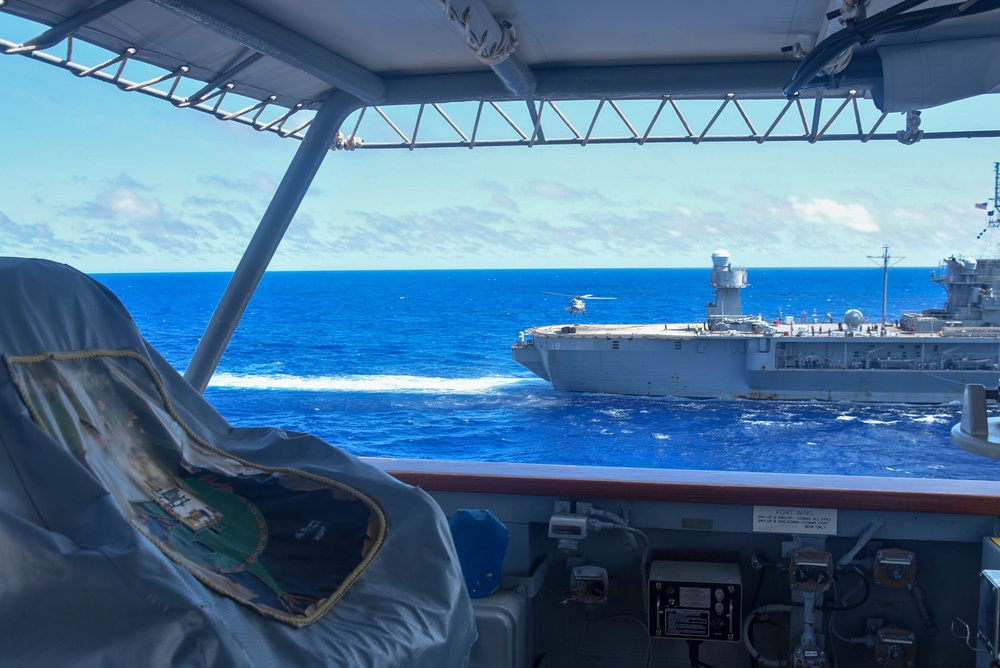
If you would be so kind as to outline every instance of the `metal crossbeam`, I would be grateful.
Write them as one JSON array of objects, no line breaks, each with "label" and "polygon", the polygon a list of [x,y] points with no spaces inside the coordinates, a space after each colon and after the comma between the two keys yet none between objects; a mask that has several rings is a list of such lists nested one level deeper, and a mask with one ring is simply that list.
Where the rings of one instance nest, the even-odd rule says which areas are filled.
[{"label": "metal crossbeam", "polygon": [[[605,144],[708,143],[770,142],[895,141],[914,143],[914,139],[894,130],[879,131],[887,117],[854,90],[843,94],[791,99],[782,103],[753,97],[742,99],[734,92],[716,99],[679,99],[666,94],[656,98],[576,100],[537,99],[525,108],[523,100],[489,100],[392,106],[364,106],[347,119],[344,128],[351,128],[347,142],[337,142],[331,149],[347,146],[364,150],[521,146],[525,147]],[[93,79],[215,116],[219,120],[236,122],[286,138],[302,139],[320,101],[304,99],[295,104],[276,106],[276,94],[262,100],[252,100],[233,93],[234,83],[231,77],[257,57],[251,56],[208,84],[188,77],[188,65],[149,78],[149,68],[131,47],[92,66],[73,61],[73,37],[66,38],[65,58],[0,39],[0,54],[27,57]],[[1000,129],[923,131],[919,140],[1000,137]],[[124,76],[128,67],[143,67],[144,78],[133,82]],[[440,119],[444,126],[436,130],[428,129],[429,118]],[[183,82],[197,92],[186,96],[177,92]],[[416,115],[412,127],[393,118]],[[799,118],[782,123],[793,107]],[[682,131],[666,131],[664,125],[677,123]],[[696,120],[708,110],[709,118],[703,125]],[[268,111],[279,112],[272,118],[264,118]],[[169,82],[166,91],[155,87]],[[224,109],[224,103],[234,103],[232,109]]]}]

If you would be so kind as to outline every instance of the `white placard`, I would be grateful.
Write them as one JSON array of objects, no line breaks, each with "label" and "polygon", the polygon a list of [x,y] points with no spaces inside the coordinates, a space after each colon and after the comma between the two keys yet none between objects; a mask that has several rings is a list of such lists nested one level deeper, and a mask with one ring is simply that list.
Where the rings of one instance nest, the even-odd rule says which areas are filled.
[{"label": "white placard", "polygon": [[833,535],[837,533],[838,512],[836,509],[763,506],[754,506],[753,531],[775,533]]}]

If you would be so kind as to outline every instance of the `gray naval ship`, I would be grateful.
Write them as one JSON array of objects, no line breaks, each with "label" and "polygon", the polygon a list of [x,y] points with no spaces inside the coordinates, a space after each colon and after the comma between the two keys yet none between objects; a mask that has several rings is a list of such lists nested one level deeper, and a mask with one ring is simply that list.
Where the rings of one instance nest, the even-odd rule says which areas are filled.
[{"label": "gray naval ship", "polygon": [[[960,400],[966,384],[998,385],[1000,370],[1000,259],[980,260],[949,256],[931,277],[948,291],[944,308],[904,314],[898,321],[870,325],[858,309],[847,310],[840,322],[807,323],[788,318],[772,321],[742,313],[740,291],[748,285],[746,268],[733,266],[728,251],[719,249],[712,256],[711,284],[716,294],[703,323],[633,324],[569,324],[534,327],[524,331],[512,348],[513,359],[561,391],[697,398],[728,398],[873,402],[940,403]],[[883,271],[888,270],[888,248],[883,252]],[[581,308],[578,300],[571,308]]]}]

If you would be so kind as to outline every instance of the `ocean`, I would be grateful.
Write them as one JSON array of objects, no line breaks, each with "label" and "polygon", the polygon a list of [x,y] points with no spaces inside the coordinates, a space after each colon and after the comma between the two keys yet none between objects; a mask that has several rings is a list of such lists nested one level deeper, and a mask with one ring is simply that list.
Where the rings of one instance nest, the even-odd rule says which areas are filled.
[{"label": "ocean", "polygon": [[[619,269],[273,272],[265,275],[205,395],[228,421],[237,426],[272,426],[313,433],[357,455],[403,458],[931,478],[1000,479],[1000,462],[965,453],[951,444],[948,431],[961,418],[958,403],[934,406],[684,399],[560,393],[512,361],[509,347],[528,326],[572,322],[566,298],[546,293],[591,294],[615,299],[588,302],[586,319],[593,322],[701,322],[713,293],[708,283],[710,268],[692,269]],[[144,336],[178,369],[184,370],[229,278],[226,273],[97,274],[127,305]],[[882,270],[871,268],[831,269],[749,269],[750,287],[743,291],[743,310],[771,320],[780,316],[841,318],[848,308],[859,308],[874,322],[882,316]],[[888,316],[942,305],[946,293],[929,279],[932,268],[894,268],[889,270]]]}]

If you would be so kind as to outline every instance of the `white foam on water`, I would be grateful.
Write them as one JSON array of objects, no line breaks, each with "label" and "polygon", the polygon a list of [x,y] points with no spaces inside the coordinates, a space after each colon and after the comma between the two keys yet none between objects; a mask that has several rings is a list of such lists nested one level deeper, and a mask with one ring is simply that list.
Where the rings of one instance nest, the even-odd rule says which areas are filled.
[{"label": "white foam on water", "polygon": [[255,375],[251,374],[218,373],[212,379],[208,386],[230,388],[264,390],[286,390],[328,392],[417,393],[452,394],[481,394],[531,381],[527,378],[494,376],[470,378],[448,378],[405,375],[300,376],[284,374]]},{"label": "white foam on water", "polygon": [[954,415],[948,414],[946,415],[927,415],[913,418],[912,422],[926,423],[931,424],[955,421],[956,419]]}]

